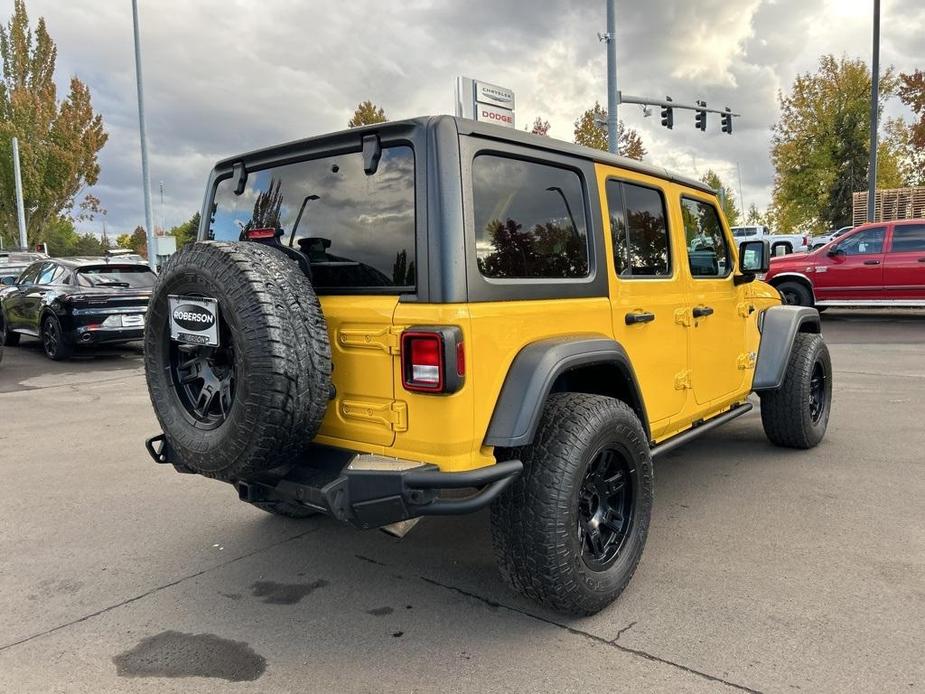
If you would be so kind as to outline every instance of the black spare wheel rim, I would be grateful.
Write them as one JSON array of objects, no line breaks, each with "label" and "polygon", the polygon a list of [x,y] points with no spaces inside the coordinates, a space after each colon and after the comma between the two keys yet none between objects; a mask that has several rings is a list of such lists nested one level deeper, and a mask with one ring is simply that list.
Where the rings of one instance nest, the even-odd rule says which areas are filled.
[{"label": "black spare wheel rim", "polygon": [[822,361],[817,358],[813,365],[811,376],[809,392],[809,399],[810,415],[813,423],[817,424],[824,416],[827,404],[827,383],[825,367]]},{"label": "black spare wheel rim", "polygon": [[192,345],[170,341],[168,353],[169,369],[174,389],[185,412],[200,429],[215,429],[226,421],[234,404],[235,388],[237,381],[237,365],[232,333],[219,311],[219,346]]},{"label": "black spare wheel rim", "polygon": [[605,447],[592,458],[586,470],[578,495],[578,532],[582,561],[591,571],[604,571],[614,564],[620,556],[630,537],[635,507],[635,491],[633,483],[633,470],[629,457],[617,448]]}]

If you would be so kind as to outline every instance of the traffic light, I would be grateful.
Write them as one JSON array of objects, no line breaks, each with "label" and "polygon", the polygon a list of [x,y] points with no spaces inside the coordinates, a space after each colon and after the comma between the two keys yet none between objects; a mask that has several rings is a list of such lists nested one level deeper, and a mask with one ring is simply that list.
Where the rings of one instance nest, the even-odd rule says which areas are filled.
[{"label": "traffic light", "polygon": [[[702,131],[706,131],[706,122],[707,114],[706,110],[698,109],[695,115],[695,127]],[[707,105],[705,101],[697,101],[697,105],[703,107]]]},{"label": "traffic light", "polygon": [[721,119],[722,127],[722,132],[728,134],[732,134],[732,115],[729,107],[726,107],[726,112],[722,114]]},{"label": "traffic light", "polygon": [[[663,106],[661,110],[661,125],[669,129],[673,129],[673,108],[670,106]],[[672,101],[671,97],[666,97],[666,101],[670,102]]]}]

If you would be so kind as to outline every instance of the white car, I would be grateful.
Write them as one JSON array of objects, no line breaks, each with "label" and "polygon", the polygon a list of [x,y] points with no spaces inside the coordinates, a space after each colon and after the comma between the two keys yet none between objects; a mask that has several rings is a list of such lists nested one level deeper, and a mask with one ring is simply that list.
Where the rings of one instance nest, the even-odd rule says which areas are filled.
[{"label": "white car", "polygon": [[821,247],[838,238],[855,227],[848,225],[840,228],[828,234],[813,238],[811,241],[811,251]]},{"label": "white car", "polygon": [[768,241],[771,247],[773,255],[779,255],[809,251],[809,234],[775,234],[767,227],[763,225],[749,225],[747,226],[736,226],[732,227],[733,236],[739,241],[763,239]]}]

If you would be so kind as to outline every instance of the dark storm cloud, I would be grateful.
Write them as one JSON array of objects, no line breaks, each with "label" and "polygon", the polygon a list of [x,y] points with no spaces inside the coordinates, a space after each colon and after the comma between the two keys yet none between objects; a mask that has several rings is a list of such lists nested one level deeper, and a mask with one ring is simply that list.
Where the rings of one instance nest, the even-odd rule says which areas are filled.
[{"label": "dark storm cloud", "polygon": [[[393,118],[452,111],[454,78],[461,74],[501,83],[516,90],[520,128],[539,115],[552,121],[552,135],[571,140],[574,119],[596,99],[606,102],[604,49],[596,35],[605,25],[604,0],[573,2],[549,0],[410,0],[406,2],[269,0],[140,0],[152,179],[156,218],[168,226],[181,222],[200,207],[204,183],[212,162],[235,152],[343,128],[357,102],[371,97]],[[699,0],[695,2],[618,0],[618,74],[623,92],[688,101],[703,97],[713,106],[731,106],[743,114],[732,137],[721,135],[715,118],[704,135],[692,128],[692,114],[678,112],[674,131],[661,129],[657,115],[644,119],[639,107],[623,106],[620,117],[641,131],[651,160],[697,176],[711,166],[736,188],[738,163],[746,201],[766,205],[773,175],[768,158],[769,126],[776,119],[777,91],[788,87],[797,72],[813,69],[822,52],[869,58],[869,3],[834,0]],[[59,50],[59,78],[76,73],[91,86],[95,106],[103,115],[111,139],[101,154],[102,174],[95,191],[109,210],[110,231],[126,231],[143,220],[134,86],[130,2],[29,0],[31,17],[45,16]],[[921,38],[925,24],[921,0],[884,1],[884,62],[909,71],[922,59]],[[164,205],[160,205],[159,182],[165,182]]]}]

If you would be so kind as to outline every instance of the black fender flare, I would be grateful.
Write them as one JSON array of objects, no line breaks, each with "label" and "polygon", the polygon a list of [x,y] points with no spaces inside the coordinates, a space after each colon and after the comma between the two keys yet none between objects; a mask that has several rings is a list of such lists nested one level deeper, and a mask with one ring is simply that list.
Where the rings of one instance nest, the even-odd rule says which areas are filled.
[{"label": "black fender flare", "polygon": [[627,403],[637,411],[648,437],[649,428],[642,397],[629,356],[621,344],[609,338],[585,335],[581,336],[565,336],[540,340],[524,346],[513,360],[495,406],[485,439],[485,445],[508,448],[527,445],[532,442],[547,398],[557,378],[570,370],[593,365],[610,365],[616,367],[629,384],[630,396],[636,401]]},{"label": "black fender flare", "polygon": [[819,314],[815,308],[798,306],[774,306],[765,310],[760,317],[759,322],[761,337],[753,381],[752,390],[756,392],[779,389],[784,379],[786,366],[790,358],[795,336],[800,332],[821,333],[821,322]]}]

